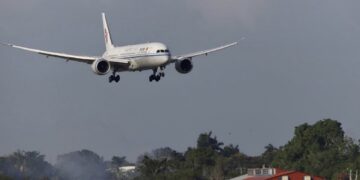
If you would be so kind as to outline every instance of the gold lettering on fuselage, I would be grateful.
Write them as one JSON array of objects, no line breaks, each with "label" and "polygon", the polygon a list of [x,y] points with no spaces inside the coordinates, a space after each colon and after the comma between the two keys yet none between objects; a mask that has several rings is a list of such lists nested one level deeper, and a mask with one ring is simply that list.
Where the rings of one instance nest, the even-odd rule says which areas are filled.
[{"label": "gold lettering on fuselage", "polygon": [[147,47],[145,48],[140,48],[139,51],[142,52],[146,52],[151,48]]}]

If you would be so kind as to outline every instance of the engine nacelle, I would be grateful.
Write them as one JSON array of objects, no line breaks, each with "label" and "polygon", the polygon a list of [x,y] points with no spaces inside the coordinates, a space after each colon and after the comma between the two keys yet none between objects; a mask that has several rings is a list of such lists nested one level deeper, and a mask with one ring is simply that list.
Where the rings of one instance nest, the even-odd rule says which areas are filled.
[{"label": "engine nacelle", "polygon": [[186,74],[190,72],[191,72],[192,68],[193,70],[193,65],[191,59],[186,59],[178,61],[175,64],[175,68],[177,71],[178,72],[182,74]]},{"label": "engine nacelle", "polygon": [[94,61],[91,67],[92,67],[93,72],[99,75],[105,75],[110,71],[111,67],[110,63],[106,60],[104,59],[99,59],[95,61]]}]

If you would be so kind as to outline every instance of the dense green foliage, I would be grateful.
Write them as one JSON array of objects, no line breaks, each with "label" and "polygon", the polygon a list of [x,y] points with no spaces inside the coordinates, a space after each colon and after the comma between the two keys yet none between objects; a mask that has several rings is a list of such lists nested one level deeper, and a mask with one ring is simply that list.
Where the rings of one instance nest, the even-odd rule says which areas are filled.
[{"label": "dense green foliage", "polygon": [[313,175],[322,176],[328,179],[337,179],[340,175],[344,177],[349,169],[360,169],[360,141],[355,142],[354,140],[346,136],[339,122],[329,119],[324,119],[312,125],[306,123],[296,127],[293,138],[283,146],[279,147],[275,147],[271,144],[265,145],[265,150],[261,155],[254,157],[248,156],[240,152],[239,146],[231,144],[225,145],[214,136],[212,132],[199,134],[196,147],[190,147],[183,153],[178,152],[168,147],[156,149],[150,153],[146,153],[139,158],[136,172],[128,173],[122,172],[118,167],[132,165],[123,157],[115,156],[109,161],[104,161],[102,157],[91,151],[87,150],[77,151],[58,156],[57,163],[53,166],[44,160],[44,156],[37,152],[32,152],[19,151],[4,157],[0,157],[0,179],[53,179],[57,180],[68,179],[107,179],[112,180],[135,179],[140,180],[155,179],[183,179],[208,180],[226,179],[241,175],[246,173],[247,168],[257,168],[263,165],[281,168],[285,170],[297,170],[309,173]]},{"label": "dense green foliage", "polygon": [[[44,160],[44,155],[40,155],[40,153],[34,151],[28,152],[22,151],[18,151],[6,157],[0,157],[0,176],[1,174],[18,179],[26,179],[31,177],[31,179],[46,179],[47,177],[51,177],[54,173],[53,167],[49,163]],[[6,177],[1,177],[2,179],[6,179]]]},{"label": "dense green foliage", "polygon": [[[182,154],[168,148],[155,150],[152,154],[144,156],[140,161],[139,170],[141,175],[136,179],[196,179],[200,180],[211,179],[221,179],[230,178],[245,173],[247,167],[259,167],[263,162],[260,157],[249,157],[244,154],[240,153],[238,146],[230,145],[223,147],[223,143],[218,141],[217,138],[212,136],[212,132],[200,134],[197,141],[197,146],[194,148],[189,148],[186,152]],[[163,154],[167,154],[167,156],[153,156],[154,152],[165,151],[173,153],[161,153]]]},{"label": "dense green foliage", "polygon": [[[340,122],[330,119],[326,119],[317,122],[313,125],[303,124],[295,128],[295,135],[287,144],[279,148],[274,147],[272,144],[265,146],[265,151],[262,155],[255,157],[250,157],[240,152],[238,146],[230,145],[223,147],[223,143],[218,141],[216,137],[212,137],[212,132],[201,134],[198,139],[196,148],[189,148],[179,160],[175,162],[172,160],[147,157],[143,159],[140,171],[142,176],[138,179],[171,179],[175,177],[185,179],[225,179],[243,174],[247,168],[261,167],[263,164],[274,167],[278,167],[287,170],[299,170],[314,175],[326,177],[328,179],[336,179],[341,175],[346,174],[349,169],[360,169],[360,153],[359,142],[355,143],[353,139],[346,137]],[[157,165],[159,167],[157,171],[149,171],[148,168],[152,168]],[[171,164],[177,164],[177,166],[168,167]]]},{"label": "dense green foliage", "polygon": [[348,169],[359,169],[360,167],[358,161],[360,157],[359,144],[355,144],[351,138],[345,136],[340,123],[333,120],[327,119],[318,122],[313,125],[304,124],[295,128],[295,135],[285,146],[281,147],[274,157],[273,165],[285,169],[294,169],[325,177],[329,179],[336,179],[337,175],[343,173]]}]

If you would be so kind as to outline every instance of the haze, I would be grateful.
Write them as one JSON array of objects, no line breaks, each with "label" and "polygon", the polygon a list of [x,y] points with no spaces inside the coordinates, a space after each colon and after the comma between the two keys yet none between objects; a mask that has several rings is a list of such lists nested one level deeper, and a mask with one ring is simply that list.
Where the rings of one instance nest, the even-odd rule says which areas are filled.
[{"label": "haze", "polygon": [[102,55],[104,48],[100,13],[106,11],[115,44],[122,45],[153,41],[160,41],[170,46],[172,53],[176,55],[214,47],[246,37],[238,46],[207,57],[201,57],[194,60],[194,70],[188,75],[179,75],[171,65],[166,70],[167,76],[158,83],[148,83],[148,77],[152,72],[132,73],[121,73],[122,79],[119,84],[109,84],[106,76],[96,76],[86,64],[79,63],[44,57],[5,47],[0,47],[0,155],[6,155],[17,150],[36,150],[45,154],[50,162],[55,162],[57,155],[81,149],[89,149],[109,160],[113,155],[127,156],[130,161],[135,161],[138,156],[156,148],[168,146],[180,152],[195,144],[199,133],[211,131],[226,144],[238,144],[242,152],[251,155],[257,155],[263,152],[265,144],[271,143],[277,146],[285,144],[293,135],[293,127],[306,122],[311,123],[324,118],[332,118],[341,121],[348,136],[359,139],[360,77],[360,22],[359,1],[313,0],[292,1],[284,0],[188,0],[177,1],[159,0],[101,0],[65,0],[59,1],[37,0],[2,0],[0,8],[0,41],[42,49],[88,55]]}]

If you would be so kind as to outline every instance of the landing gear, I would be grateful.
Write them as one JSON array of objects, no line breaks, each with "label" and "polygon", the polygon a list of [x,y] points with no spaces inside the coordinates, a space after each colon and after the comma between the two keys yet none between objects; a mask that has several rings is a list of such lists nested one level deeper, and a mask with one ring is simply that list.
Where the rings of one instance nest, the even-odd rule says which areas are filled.
[{"label": "landing gear", "polygon": [[151,82],[155,80],[157,81],[161,80],[158,78],[159,77],[153,74],[149,76],[149,81]]},{"label": "landing gear", "polygon": [[155,80],[157,83],[161,78],[161,76],[160,75],[156,75],[152,74],[154,75],[149,76],[149,81],[151,82]]},{"label": "landing gear", "polygon": [[156,82],[160,81],[161,77],[165,77],[165,73],[162,71],[166,68],[162,66],[160,67],[160,71],[157,75],[157,72],[158,68],[154,69],[153,70],[153,74],[149,76],[149,81],[151,82],[155,80]]},{"label": "landing gear", "polygon": [[117,84],[120,80],[120,76],[118,75],[116,75],[116,71],[113,71],[113,73],[110,77],[109,75],[109,83],[112,83],[112,81],[115,81]]},{"label": "landing gear", "polygon": [[120,76],[119,75],[113,76],[115,75],[111,75],[109,78],[109,83],[112,83],[112,81],[115,81],[117,84],[120,80]]}]

